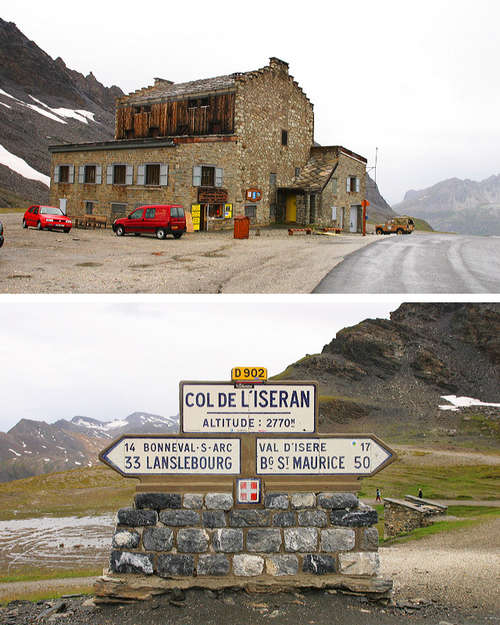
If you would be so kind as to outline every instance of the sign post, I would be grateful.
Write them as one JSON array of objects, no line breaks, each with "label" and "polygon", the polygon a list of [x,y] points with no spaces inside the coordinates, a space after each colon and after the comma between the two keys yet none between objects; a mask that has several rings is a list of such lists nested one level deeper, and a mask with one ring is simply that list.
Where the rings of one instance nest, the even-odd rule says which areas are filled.
[{"label": "sign post", "polygon": [[370,203],[368,200],[364,199],[365,200],[362,200],[361,204],[363,208],[363,214],[362,218],[363,222],[363,227],[362,232],[363,236],[366,236],[366,210]]}]

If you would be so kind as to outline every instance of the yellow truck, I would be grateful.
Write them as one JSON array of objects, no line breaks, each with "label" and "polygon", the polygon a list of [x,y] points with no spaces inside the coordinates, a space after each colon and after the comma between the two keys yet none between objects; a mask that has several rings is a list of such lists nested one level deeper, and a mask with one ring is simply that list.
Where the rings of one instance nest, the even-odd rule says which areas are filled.
[{"label": "yellow truck", "polygon": [[408,216],[399,216],[391,219],[382,224],[377,224],[375,227],[375,231],[378,235],[395,233],[399,235],[412,233],[415,227],[413,219]]}]

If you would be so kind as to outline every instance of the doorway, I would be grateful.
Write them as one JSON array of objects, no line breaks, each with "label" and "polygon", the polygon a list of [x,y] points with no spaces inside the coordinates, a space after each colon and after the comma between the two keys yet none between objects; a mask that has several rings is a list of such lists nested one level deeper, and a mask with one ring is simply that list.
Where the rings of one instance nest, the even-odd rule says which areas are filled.
[{"label": "doorway", "polygon": [[286,199],[286,208],[285,223],[296,223],[296,193],[288,193]]}]

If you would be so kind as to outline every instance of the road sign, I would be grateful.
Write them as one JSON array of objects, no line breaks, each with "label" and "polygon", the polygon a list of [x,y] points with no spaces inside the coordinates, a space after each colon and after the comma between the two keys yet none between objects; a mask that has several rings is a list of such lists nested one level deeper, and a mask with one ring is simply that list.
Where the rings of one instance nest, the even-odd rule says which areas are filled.
[{"label": "road sign", "polygon": [[260,384],[255,387],[237,387],[234,383],[222,382],[180,382],[180,402],[181,432],[188,433],[309,433],[315,432],[317,408],[317,384],[313,382],[295,382]]},{"label": "road sign", "polygon": [[232,369],[232,373],[231,377],[233,382],[244,382],[249,383],[253,382],[257,383],[267,381],[267,369],[263,367],[246,367],[242,366],[240,367],[235,367]]},{"label": "road sign", "polygon": [[370,206],[370,202],[368,200],[364,199],[365,200],[362,200],[361,204],[363,208],[368,208],[366,207]]},{"label": "road sign", "polygon": [[100,460],[126,477],[136,477],[148,475],[239,475],[241,470],[241,448],[240,440],[236,438],[227,439],[205,438],[185,438],[170,436],[126,436],[121,437],[100,453]]},{"label": "road sign", "polygon": [[392,460],[393,453],[374,437],[362,435],[358,437],[333,437],[286,438],[257,438],[256,445],[256,463],[257,475],[355,475],[361,477],[366,477],[374,474]]}]

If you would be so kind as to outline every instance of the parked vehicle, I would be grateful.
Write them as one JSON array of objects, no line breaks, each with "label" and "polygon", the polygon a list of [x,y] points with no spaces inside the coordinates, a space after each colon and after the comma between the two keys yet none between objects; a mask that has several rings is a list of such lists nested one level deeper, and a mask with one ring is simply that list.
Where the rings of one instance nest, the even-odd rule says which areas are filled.
[{"label": "parked vehicle", "polygon": [[22,224],[24,228],[35,227],[39,230],[52,229],[64,230],[64,232],[69,233],[72,227],[72,221],[64,214],[60,208],[48,206],[36,205],[32,205],[24,214]]},{"label": "parked vehicle", "polygon": [[132,233],[136,235],[147,234],[155,234],[158,239],[164,239],[168,234],[172,234],[174,238],[179,239],[186,230],[186,221],[183,207],[176,205],[148,205],[139,207],[131,213],[128,217],[116,219],[113,224],[113,230],[117,236],[122,236],[126,234]]},{"label": "parked vehicle", "polygon": [[0,223],[0,247],[2,247],[4,243],[3,225],[1,221]]},{"label": "parked vehicle", "polygon": [[412,218],[407,216],[399,216],[389,220],[383,224],[377,224],[375,227],[375,231],[378,235],[395,233],[399,235],[406,234],[410,234],[414,231],[415,226],[414,222]]}]

